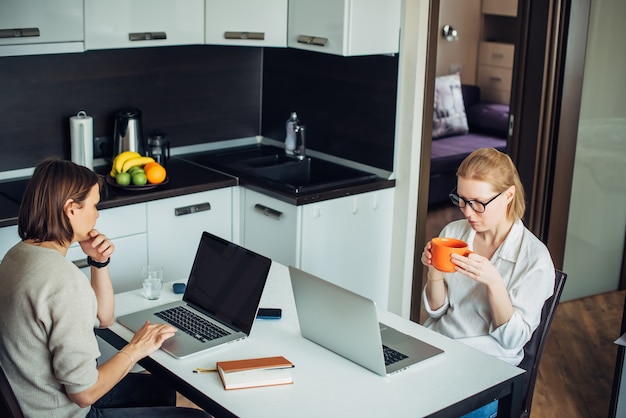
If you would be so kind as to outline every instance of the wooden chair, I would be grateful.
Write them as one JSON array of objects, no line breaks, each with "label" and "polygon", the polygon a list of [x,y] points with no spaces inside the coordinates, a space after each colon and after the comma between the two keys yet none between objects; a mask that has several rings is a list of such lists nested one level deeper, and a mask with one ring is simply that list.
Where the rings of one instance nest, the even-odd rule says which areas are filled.
[{"label": "wooden chair", "polygon": [[16,397],[2,368],[0,366],[0,416],[4,417],[13,418],[23,418],[24,416],[20,406]]},{"label": "wooden chair", "polygon": [[524,357],[519,367],[527,371],[526,380],[526,384],[523,390],[522,399],[522,418],[528,418],[530,414],[535,384],[537,379],[540,362],[544,349],[550,327],[557,307],[568,275],[556,269],[554,294],[544,302],[542,311],[540,324],[533,334],[531,338],[524,347]]}]

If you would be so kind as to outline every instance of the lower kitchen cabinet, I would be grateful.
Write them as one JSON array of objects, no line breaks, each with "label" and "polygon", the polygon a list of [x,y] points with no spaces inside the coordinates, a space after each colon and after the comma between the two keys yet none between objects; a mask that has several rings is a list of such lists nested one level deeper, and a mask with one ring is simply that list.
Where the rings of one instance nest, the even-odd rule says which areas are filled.
[{"label": "lower kitchen cabinet", "polygon": [[20,239],[18,235],[18,229],[17,225],[14,225],[0,228],[0,262],[8,250],[12,248]]},{"label": "lower kitchen cabinet", "polygon": [[[112,240],[115,246],[115,251],[111,258],[109,268],[114,291],[118,293],[141,288],[141,267],[147,263],[147,238],[146,203],[140,203],[110,209],[100,210],[96,225],[96,229]],[[77,264],[86,275],[90,278],[90,268],[86,263],[86,256],[77,242],[68,249],[67,259]]]},{"label": "lower kitchen cabinet", "polygon": [[379,306],[386,308],[388,295],[392,220],[394,188],[385,189],[298,206],[292,205],[242,187],[242,242],[245,247],[286,265],[293,265],[376,301]]},{"label": "lower kitchen cabinet", "polygon": [[298,259],[298,265],[302,269],[352,291],[374,300],[381,308],[386,308],[388,296],[394,189],[390,188],[316,203],[303,206],[302,221]]},{"label": "lower kitchen cabinet", "polygon": [[164,281],[172,281],[186,278],[190,272],[202,232],[207,231],[228,240],[232,240],[232,210],[233,188],[224,188],[153,201],[147,203],[148,249],[148,263],[159,264],[164,267]]},{"label": "lower kitchen cabinet", "polygon": [[296,240],[298,223],[297,219],[298,207],[248,189],[240,188],[242,195],[241,200],[242,208],[241,229],[243,233],[242,245],[250,250],[261,254],[284,265],[296,265]]}]

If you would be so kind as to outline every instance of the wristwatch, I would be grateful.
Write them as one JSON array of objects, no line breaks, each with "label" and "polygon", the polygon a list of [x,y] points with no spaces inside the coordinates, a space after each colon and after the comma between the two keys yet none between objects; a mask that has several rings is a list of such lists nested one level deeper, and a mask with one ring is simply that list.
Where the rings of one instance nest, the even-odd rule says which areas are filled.
[{"label": "wristwatch", "polygon": [[87,258],[87,264],[89,264],[91,266],[98,268],[102,268],[107,266],[110,262],[110,257],[104,262],[98,262],[94,260],[89,256]]}]

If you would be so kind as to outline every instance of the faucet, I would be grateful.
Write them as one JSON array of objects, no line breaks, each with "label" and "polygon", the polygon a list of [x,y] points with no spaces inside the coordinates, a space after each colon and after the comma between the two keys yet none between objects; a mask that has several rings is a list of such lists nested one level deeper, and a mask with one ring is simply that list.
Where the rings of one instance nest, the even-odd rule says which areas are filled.
[{"label": "faucet", "polygon": [[294,126],[294,130],[296,134],[300,139],[300,143],[294,151],[295,156],[296,155],[299,160],[303,160],[305,157],[305,126],[298,123]]},{"label": "faucet", "polygon": [[[300,122],[297,116],[296,112],[292,112],[290,118],[287,120],[286,125],[285,153],[288,155],[295,155],[299,160],[303,160],[305,157],[305,140],[304,131],[305,127]],[[298,141],[298,136],[301,139]]]}]

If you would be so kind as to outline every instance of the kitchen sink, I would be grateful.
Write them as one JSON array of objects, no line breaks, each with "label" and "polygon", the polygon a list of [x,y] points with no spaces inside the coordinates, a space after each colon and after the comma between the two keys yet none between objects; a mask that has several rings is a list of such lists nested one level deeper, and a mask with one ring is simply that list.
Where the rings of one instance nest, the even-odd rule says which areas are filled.
[{"label": "kitchen sink", "polygon": [[303,160],[290,161],[252,169],[249,172],[252,176],[271,183],[276,187],[297,194],[302,193],[328,190],[339,187],[349,186],[371,181],[378,177],[374,174],[365,172],[323,160],[308,157]]},{"label": "kitchen sink", "polygon": [[318,192],[370,182],[378,178],[376,174],[370,173],[314,157],[306,157],[301,160],[295,157],[286,155],[282,148],[260,144],[256,145],[209,153],[189,158],[194,162],[210,167],[217,168],[246,180],[263,184],[273,188],[295,194]]}]

